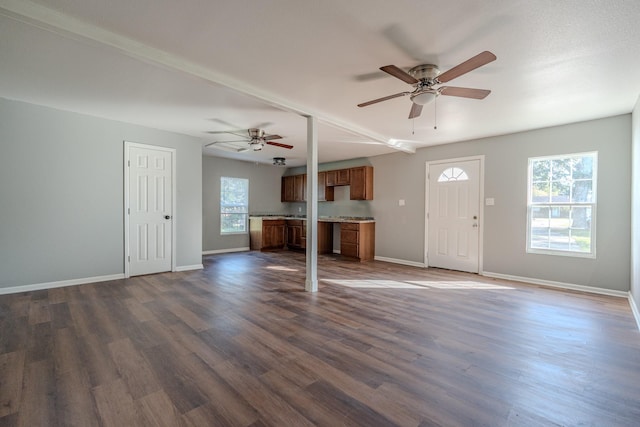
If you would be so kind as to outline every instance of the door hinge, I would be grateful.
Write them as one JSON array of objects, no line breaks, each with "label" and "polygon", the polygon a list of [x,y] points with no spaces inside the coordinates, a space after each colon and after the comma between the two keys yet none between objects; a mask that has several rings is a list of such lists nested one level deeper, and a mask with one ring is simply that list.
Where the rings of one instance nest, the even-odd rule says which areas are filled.
[{"label": "door hinge", "polygon": [[128,208],[128,213],[130,216],[130,208]]},{"label": "door hinge", "polygon": [[128,161],[127,164],[128,162],[127,166],[130,167],[130,160],[128,160]]},{"label": "door hinge", "polygon": [[128,262],[130,262],[130,256],[128,256]]}]

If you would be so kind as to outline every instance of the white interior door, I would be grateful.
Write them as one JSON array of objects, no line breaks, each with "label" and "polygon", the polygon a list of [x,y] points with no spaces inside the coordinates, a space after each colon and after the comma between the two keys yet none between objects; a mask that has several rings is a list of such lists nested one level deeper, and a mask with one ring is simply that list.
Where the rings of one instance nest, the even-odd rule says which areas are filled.
[{"label": "white interior door", "polygon": [[128,249],[127,259],[129,276],[172,271],[173,201],[173,150],[150,148],[139,145],[129,144],[126,149],[127,154],[126,165],[128,172],[128,207],[126,213],[128,217]]},{"label": "white interior door", "polygon": [[428,221],[427,256],[429,266],[478,273],[479,269],[480,191],[480,159],[461,161],[455,161],[444,163],[434,163],[429,165],[428,186],[429,190],[427,223]]}]

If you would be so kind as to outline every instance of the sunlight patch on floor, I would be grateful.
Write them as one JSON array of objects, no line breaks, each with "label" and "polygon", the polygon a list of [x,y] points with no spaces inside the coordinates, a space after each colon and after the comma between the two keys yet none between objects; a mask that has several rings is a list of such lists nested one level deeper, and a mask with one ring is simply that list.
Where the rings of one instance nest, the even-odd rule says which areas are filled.
[{"label": "sunlight patch on floor", "polygon": [[295,272],[300,270],[283,266],[267,266],[266,268],[270,270],[282,271]]},{"label": "sunlight patch on floor", "polygon": [[473,281],[409,281],[408,283],[416,284],[422,286],[431,288],[444,289],[515,289],[512,287],[506,286],[493,283],[485,283]]},{"label": "sunlight patch on floor", "polygon": [[374,279],[358,280],[320,279],[321,281],[332,284],[353,288],[378,288],[413,289],[481,289],[485,290],[490,289],[512,289],[514,288],[502,285],[469,281],[409,281],[387,280],[378,280]]},{"label": "sunlight patch on floor", "polygon": [[426,289],[422,286],[413,284],[406,282],[391,280],[345,280],[325,279],[321,279],[321,281],[333,284],[354,288],[397,288],[420,289]]}]

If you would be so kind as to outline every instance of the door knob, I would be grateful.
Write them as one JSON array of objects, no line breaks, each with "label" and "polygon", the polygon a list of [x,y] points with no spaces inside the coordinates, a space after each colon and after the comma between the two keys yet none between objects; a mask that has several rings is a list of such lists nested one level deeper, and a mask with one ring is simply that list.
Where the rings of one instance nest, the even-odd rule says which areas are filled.
[{"label": "door knob", "polygon": [[170,215],[165,215],[164,218],[168,220],[172,218],[171,217]]}]

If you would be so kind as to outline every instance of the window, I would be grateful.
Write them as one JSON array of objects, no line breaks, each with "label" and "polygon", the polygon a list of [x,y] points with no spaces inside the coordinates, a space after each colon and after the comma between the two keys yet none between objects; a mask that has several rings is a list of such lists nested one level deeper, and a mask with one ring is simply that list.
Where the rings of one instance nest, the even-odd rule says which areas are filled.
[{"label": "window", "polygon": [[461,181],[465,181],[469,179],[465,171],[457,167],[452,167],[443,171],[438,178],[437,182]]},{"label": "window", "polygon": [[248,179],[225,177],[221,177],[220,211],[221,213],[221,234],[247,233],[248,205]]},{"label": "window", "polygon": [[595,257],[595,229],[597,166],[597,152],[535,158],[529,158],[528,200],[527,252],[588,257]]}]

